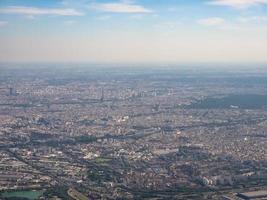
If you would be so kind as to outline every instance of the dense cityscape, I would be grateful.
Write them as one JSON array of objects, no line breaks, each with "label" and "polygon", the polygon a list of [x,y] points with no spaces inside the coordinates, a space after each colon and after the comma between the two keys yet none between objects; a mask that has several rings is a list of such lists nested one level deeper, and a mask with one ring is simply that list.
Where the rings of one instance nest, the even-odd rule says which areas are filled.
[{"label": "dense cityscape", "polygon": [[13,194],[30,193],[34,197],[25,199],[156,199],[266,199],[267,195],[267,72],[264,68],[235,70],[228,68],[220,70],[189,68],[157,68],[152,70],[148,67],[140,68],[101,67],[89,68],[76,66],[66,67],[61,66],[57,67],[11,67],[2,65],[0,72],[0,199],[24,199]]}]

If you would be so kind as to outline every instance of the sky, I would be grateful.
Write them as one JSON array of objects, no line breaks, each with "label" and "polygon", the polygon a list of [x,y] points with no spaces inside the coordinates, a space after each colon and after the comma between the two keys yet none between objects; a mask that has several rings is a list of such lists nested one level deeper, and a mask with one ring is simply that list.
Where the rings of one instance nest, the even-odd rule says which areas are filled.
[{"label": "sky", "polygon": [[185,63],[212,62],[235,63],[267,63],[267,0],[0,0],[0,62],[65,62],[112,63]]}]

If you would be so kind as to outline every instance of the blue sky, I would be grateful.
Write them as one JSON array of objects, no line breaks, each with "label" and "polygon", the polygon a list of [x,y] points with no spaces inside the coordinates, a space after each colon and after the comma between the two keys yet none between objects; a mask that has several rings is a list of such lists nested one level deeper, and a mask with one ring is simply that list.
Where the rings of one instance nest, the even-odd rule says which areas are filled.
[{"label": "blue sky", "polygon": [[86,62],[111,63],[115,62],[138,63],[157,62],[161,63],[202,62],[267,62],[267,0],[79,0],[0,0],[0,62]]}]

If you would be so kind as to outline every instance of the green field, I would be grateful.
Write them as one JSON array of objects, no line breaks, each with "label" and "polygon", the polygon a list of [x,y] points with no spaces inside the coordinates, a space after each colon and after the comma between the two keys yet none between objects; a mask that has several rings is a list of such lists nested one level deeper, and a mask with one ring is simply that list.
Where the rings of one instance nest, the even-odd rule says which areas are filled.
[{"label": "green field", "polygon": [[33,190],[28,190],[30,191],[15,191],[5,192],[0,194],[0,197],[5,198],[10,198],[14,197],[19,198],[23,198],[31,200],[35,200],[39,199],[39,197],[43,195],[44,191],[42,190],[37,191]]}]

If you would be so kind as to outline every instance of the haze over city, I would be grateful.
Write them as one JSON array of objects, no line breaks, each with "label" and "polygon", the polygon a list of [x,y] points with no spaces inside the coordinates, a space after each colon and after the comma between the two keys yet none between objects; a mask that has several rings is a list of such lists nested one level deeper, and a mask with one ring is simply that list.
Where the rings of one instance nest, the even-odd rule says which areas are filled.
[{"label": "haze over city", "polygon": [[267,200],[267,0],[0,0],[0,200]]}]

